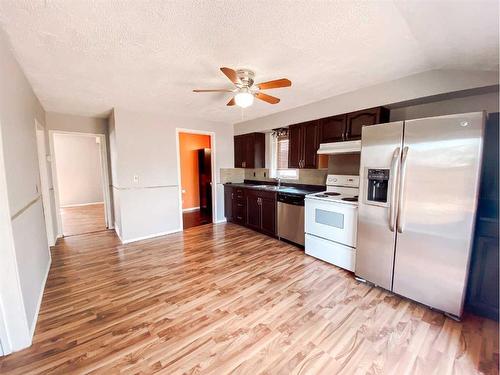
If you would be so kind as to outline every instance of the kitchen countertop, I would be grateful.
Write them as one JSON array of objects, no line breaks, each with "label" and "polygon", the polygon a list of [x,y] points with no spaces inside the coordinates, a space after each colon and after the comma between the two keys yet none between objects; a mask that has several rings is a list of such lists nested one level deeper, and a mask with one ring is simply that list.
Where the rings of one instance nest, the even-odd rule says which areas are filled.
[{"label": "kitchen countertop", "polygon": [[321,186],[315,186],[310,188],[302,187],[296,187],[288,185],[282,185],[279,189],[277,185],[263,183],[265,182],[260,183],[257,181],[254,183],[227,183],[223,184],[229,186],[246,188],[264,191],[268,191],[301,195],[305,195],[316,192],[323,191],[326,189]]}]

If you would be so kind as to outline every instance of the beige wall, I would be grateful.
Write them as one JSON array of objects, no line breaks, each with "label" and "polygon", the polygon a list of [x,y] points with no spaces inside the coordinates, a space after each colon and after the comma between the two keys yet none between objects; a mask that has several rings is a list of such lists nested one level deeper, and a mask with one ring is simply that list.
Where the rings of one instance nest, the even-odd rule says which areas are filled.
[{"label": "beige wall", "polygon": [[0,334],[7,332],[8,340],[2,337],[2,346],[5,351],[18,350],[31,344],[31,334],[34,330],[45,283],[45,279],[50,265],[50,257],[40,192],[39,168],[35,127],[35,118],[40,124],[45,125],[45,113],[20,67],[12,54],[10,45],[4,34],[0,30],[0,74],[2,81],[0,88],[0,133],[1,137],[0,180],[0,306],[3,314],[5,331],[0,326]]},{"label": "beige wall", "polygon": [[[123,241],[127,242],[146,237],[150,237],[180,230],[180,221],[179,178],[176,128],[212,132],[216,135],[212,147],[216,173],[216,193],[214,197],[216,220],[223,220],[223,189],[220,178],[220,168],[233,167],[233,135],[232,126],[228,124],[157,114],[141,113],[115,108],[110,126],[110,138],[113,172],[113,188],[114,204],[120,208],[115,210],[117,230]],[[133,180],[137,175],[137,181]]]},{"label": "beige wall", "polygon": [[54,134],[55,163],[57,171],[58,193],[60,206],[67,206],[103,202],[103,191],[101,171],[100,144],[96,142],[101,139],[91,136],[86,136],[66,134]]}]

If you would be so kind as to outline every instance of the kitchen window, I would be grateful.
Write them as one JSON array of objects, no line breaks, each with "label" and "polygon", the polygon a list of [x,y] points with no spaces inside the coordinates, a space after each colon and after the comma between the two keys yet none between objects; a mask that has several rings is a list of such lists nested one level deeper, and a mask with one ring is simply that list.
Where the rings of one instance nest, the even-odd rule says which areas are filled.
[{"label": "kitchen window", "polygon": [[297,169],[288,169],[288,154],[289,146],[288,129],[277,129],[272,132],[270,140],[271,142],[271,168],[270,173],[271,177],[277,178],[297,180],[299,178]]}]

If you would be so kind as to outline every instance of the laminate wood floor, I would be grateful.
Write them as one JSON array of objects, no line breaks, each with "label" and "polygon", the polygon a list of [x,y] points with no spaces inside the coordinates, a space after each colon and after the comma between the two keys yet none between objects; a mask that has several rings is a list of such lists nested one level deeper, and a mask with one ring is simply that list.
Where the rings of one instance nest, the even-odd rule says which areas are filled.
[{"label": "laminate wood floor", "polygon": [[303,250],[233,224],[196,226],[182,233],[125,245],[121,245],[115,234],[109,231],[64,238],[53,249],[53,259],[32,347],[0,359],[0,374],[113,374],[117,373],[138,374],[321,374],[451,374],[498,373],[498,323],[469,315],[460,323],[422,306],[379,289],[358,282],[347,272],[305,255]]},{"label": "laminate wood floor", "polygon": [[104,203],[99,203],[97,204],[92,204],[83,206],[61,207],[61,213],[63,232],[65,236],[89,233],[99,231],[106,230]]},{"label": "laminate wood floor", "polygon": [[196,211],[187,212],[183,212],[183,225],[184,229],[187,229],[193,227],[212,223],[212,219],[210,214],[208,214],[204,211],[200,210],[196,210]]}]

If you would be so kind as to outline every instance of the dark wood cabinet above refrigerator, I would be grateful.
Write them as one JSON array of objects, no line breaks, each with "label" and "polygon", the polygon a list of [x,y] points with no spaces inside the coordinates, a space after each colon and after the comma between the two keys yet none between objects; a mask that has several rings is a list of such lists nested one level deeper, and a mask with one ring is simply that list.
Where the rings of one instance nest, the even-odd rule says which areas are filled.
[{"label": "dark wood cabinet above refrigerator", "polygon": [[235,168],[265,168],[265,133],[250,133],[241,135],[234,136],[234,164]]},{"label": "dark wood cabinet above refrigerator", "polygon": [[366,109],[350,113],[338,115],[320,119],[320,143],[327,143],[357,140],[361,139],[361,132],[362,126],[366,126],[389,122],[389,109],[382,107],[376,107],[374,108]]}]

